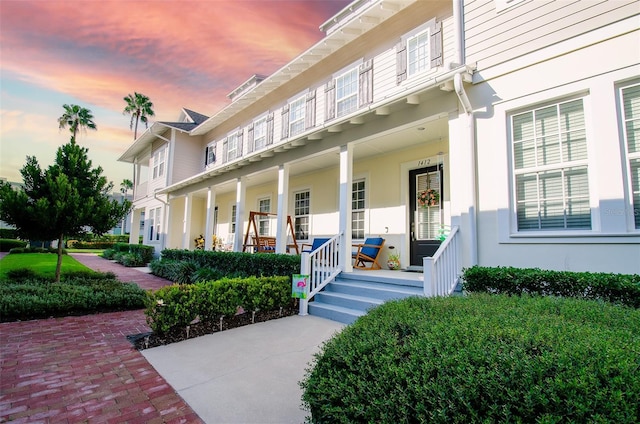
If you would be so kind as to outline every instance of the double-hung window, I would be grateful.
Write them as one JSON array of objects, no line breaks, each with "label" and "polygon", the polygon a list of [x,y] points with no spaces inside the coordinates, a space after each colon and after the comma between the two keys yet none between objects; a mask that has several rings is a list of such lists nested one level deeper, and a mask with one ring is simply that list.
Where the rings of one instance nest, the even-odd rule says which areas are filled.
[{"label": "double-hung window", "polygon": [[[270,220],[269,216],[259,215],[257,225],[258,223],[258,232],[260,236],[269,236],[269,224]],[[263,198],[258,200],[258,206],[259,212],[264,213],[270,213],[270,198]]]},{"label": "double-hung window", "polygon": [[165,159],[165,148],[163,147],[155,152],[153,156],[153,165],[152,178],[155,179],[160,177],[164,175]]},{"label": "double-hung window", "polygon": [[294,223],[296,240],[308,240],[309,236],[310,218],[310,193],[307,189],[306,191],[301,191],[294,193]]},{"label": "double-hung window", "polygon": [[585,123],[584,102],[582,97],[518,113],[511,116],[511,125],[512,163],[514,178],[517,231],[556,230],[591,229],[591,211],[589,201],[589,194],[587,152],[587,141]]},{"label": "double-hung window", "polygon": [[407,51],[408,73],[409,77],[420,72],[430,69],[430,52],[429,39],[430,37],[429,30],[425,30],[407,39]]},{"label": "double-hung window", "polygon": [[227,141],[227,161],[235,160],[239,155],[239,137],[238,133],[233,133],[228,136]]},{"label": "double-hung window", "polygon": [[215,161],[215,143],[211,145],[207,146],[205,152],[205,165],[213,164]]},{"label": "double-hung window", "polygon": [[626,149],[628,164],[629,179],[631,188],[631,199],[633,206],[633,216],[636,229],[640,229],[640,84],[622,88],[621,92],[623,127]]},{"label": "double-hung window", "polygon": [[266,144],[267,134],[267,126],[266,117],[255,121],[253,130],[254,144],[254,150],[256,150],[264,148]]},{"label": "double-hung window", "polygon": [[237,208],[236,204],[233,204],[231,208],[230,230],[230,234],[235,234],[236,230],[236,218]]},{"label": "double-hung window", "polygon": [[343,116],[356,110],[358,106],[358,68],[356,67],[344,73],[336,78],[336,103],[337,115],[338,117]]},{"label": "double-hung window", "polygon": [[156,241],[160,240],[161,209],[160,207],[154,208],[150,210],[149,223],[149,241]]},{"label": "double-hung window", "polygon": [[305,97],[303,96],[290,104],[289,115],[289,135],[290,137],[303,132],[305,128]]},{"label": "double-hung window", "polygon": [[353,181],[352,186],[352,239],[365,239],[365,179]]}]

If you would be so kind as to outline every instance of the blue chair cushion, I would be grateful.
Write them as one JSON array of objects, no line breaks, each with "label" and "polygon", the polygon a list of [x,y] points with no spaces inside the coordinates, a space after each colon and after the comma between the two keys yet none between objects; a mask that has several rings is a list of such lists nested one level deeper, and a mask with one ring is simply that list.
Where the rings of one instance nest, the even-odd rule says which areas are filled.
[{"label": "blue chair cushion", "polygon": [[312,245],[310,249],[303,250],[303,252],[311,252],[316,250],[317,249],[329,240],[329,238],[314,238]]},{"label": "blue chair cushion", "polygon": [[[381,247],[364,246],[360,251],[360,253],[367,256],[372,258],[376,258]],[[363,244],[366,245],[381,246],[383,242],[383,238],[367,238]]]}]

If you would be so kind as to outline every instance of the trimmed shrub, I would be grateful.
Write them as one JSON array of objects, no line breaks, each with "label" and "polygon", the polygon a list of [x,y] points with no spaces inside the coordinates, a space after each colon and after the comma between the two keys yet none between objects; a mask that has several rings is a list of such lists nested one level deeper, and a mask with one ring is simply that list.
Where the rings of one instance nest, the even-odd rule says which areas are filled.
[{"label": "trimmed shrub", "polygon": [[204,322],[215,323],[222,317],[229,317],[235,315],[240,307],[247,311],[260,310],[271,310],[293,305],[290,282],[289,277],[273,277],[227,278],[195,284],[176,284],[164,287],[148,295],[147,308],[145,312],[147,316],[147,322],[154,332],[161,334],[184,328],[197,318]]},{"label": "trimmed shrub", "polygon": [[0,320],[5,321],[21,320],[109,311],[136,309],[144,308],[146,300],[146,292],[133,283],[122,283],[108,274],[97,273],[93,275],[86,273],[78,273],[71,276],[66,275],[61,283],[52,283],[45,279],[36,278],[26,279],[22,281],[0,281]]},{"label": "trimmed shrub", "polygon": [[17,248],[24,248],[27,246],[27,242],[25,241],[13,239],[6,239],[2,238],[1,240],[0,238],[0,252],[10,252],[12,249]]},{"label": "trimmed shrub", "polygon": [[[57,248],[29,247],[25,247],[23,248],[13,248],[8,252],[11,254],[34,253],[46,253],[57,254]],[[63,256],[68,254],[67,250],[63,248],[62,252]]]},{"label": "trimmed shrub", "polygon": [[115,243],[111,248],[104,251],[102,255],[105,259],[113,260],[125,266],[132,267],[139,267],[144,266],[153,260],[154,248],[153,246],[140,245],[136,244],[119,243]]},{"label": "trimmed shrub", "polygon": [[67,240],[67,248],[82,249],[108,249],[112,247],[116,242],[110,241],[83,242],[79,241]]},{"label": "trimmed shrub", "polygon": [[[300,272],[300,256],[284,254],[258,254],[235,252],[202,251],[198,250],[193,251],[185,250],[166,249],[162,251],[160,262],[169,261],[187,261],[197,264],[198,268],[211,268],[227,276],[240,276],[244,277],[255,276],[279,276],[296,274]],[[157,263],[157,268],[151,267],[153,274],[176,281],[167,274],[155,273],[167,270]],[[169,265],[168,270],[173,269]]]},{"label": "trimmed shrub", "polygon": [[374,309],[325,343],[301,384],[304,402],[314,423],[339,423],[372,422],[380,423],[563,422],[602,422],[631,423],[640,422],[640,375],[638,371],[638,353],[640,349],[640,310],[605,303],[571,298],[486,295],[443,298],[414,298],[388,302]]},{"label": "trimmed shrub", "polygon": [[545,295],[580,298],[605,301],[640,308],[640,275],[558,271],[552,271],[536,269],[525,269],[509,267],[485,267],[475,266],[464,270],[463,277],[463,289],[470,292],[517,295],[525,294]]},{"label": "trimmed shrub", "polygon": [[0,239],[17,239],[18,237],[18,233],[17,229],[5,228],[0,228]]},{"label": "trimmed shrub", "polygon": [[21,281],[38,278],[38,274],[34,270],[27,268],[20,268],[16,269],[12,269],[7,272],[7,279],[15,281]]}]

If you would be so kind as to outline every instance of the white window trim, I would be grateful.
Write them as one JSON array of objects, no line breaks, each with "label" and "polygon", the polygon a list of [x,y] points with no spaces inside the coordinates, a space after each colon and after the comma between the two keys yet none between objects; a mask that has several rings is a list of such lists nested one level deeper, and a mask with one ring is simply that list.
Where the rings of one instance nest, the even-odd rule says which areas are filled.
[{"label": "white window trim", "polygon": [[[360,239],[352,239],[355,240],[364,240],[369,232],[369,216],[368,212],[369,208],[369,182],[367,176],[361,175],[354,175],[352,179],[352,184],[360,181],[364,181],[365,185],[364,190],[364,207],[362,210],[364,214],[364,238]],[[351,221],[353,225],[353,214],[354,210],[352,207],[352,214]]]},{"label": "white window trim", "polygon": [[[230,162],[238,158],[239,144],[238,146],[239,140],[239,131],[235,131],[228,134],[227,139],[227,152],[226,162]],[[231,148],[231,140],[235,141],[234,142],[234,149]],[[233,157],[231,156],[233,151]]]},{"label": "white window trim", "polygon": [[[254,119],[253,147],[253,151],[262,150],[267,146],[267,118],[268,117],[264,116],[255,120]],[[256,129],[260,126],[264,127],[264,132],[262,136],[258,137]],[[258,140],[263,138],[262,145],[258,146]]]},{"label": "white window trim", "polygon": [[[349,68],[341,73],[335,77],[335,112],[336,118],[343,117],[358,110],[359,106],[359,93],[360,89],[359,76],[359,65],[357,65]],[[343,98],[339,98],[338,93],[338,80],[345,77],[349,74],[354,73],[355,71],[355,88],[356,86],[355,92]],[[342,102],[350,99],[355,97],[355,107],[352,109],[346,111],[340,112],[339,106],[341,101]]]},{"label": "white window trim", "polygon": [[[270,236],[272,227],[271,222],[271,217],[266,217],[259,216],[256,223],[258,232],[260,236]],[[261,212],[260,203],[265,200],[269,201],[269,209],[268,213],[270,213],[272,205],[271,195],[265,195],[261,196],[258,196],[256,200],[256,206],[258,211]],[[265,234],[260,234],[260,223],[264,221],[267,225],[267,230]]]},{"label": "white window trim", "polygon": [[[407,36],[406,43],[406,52],[407,78],[408,80],[417,76],[422,75],[431,70],[431,32],[429,28],[426,28],[414,34]],[[426,34],[427,40],[427,44],[426,48],[427,54],[425,60],[427,64],[426,68],[411,72],[410,59],[410,49],[409,44],[412,40],[418,38],[424,34]]]},{"label": "white window trim", "polygon": [[[217,146],[215,142],[212,142],[207,145],[208,151],[207,158],[207,162],[206,167],[211,167],[216,161],[216,148]],[[211,156],[213,156],[213,160],[210,161]]]},{"label": "white window trim", "polygon": [[[311,238],[313,233],[312,226],[313,221],[312,206],[312,191],[310,187],[300,187],[292,190],[290,199],[291,215],[293,222],[294,226],[295,227],[295,219],[299,215],[296,215],[296,206],[295,202],[296,198],[296,194],[304,192],[309,192],[309,213],[305,216],[308,216],[309,220],[308,227],[308,233]],[[296,235],[296,241],[307,241],[310,239],[298,239]],[[294,227],[294,232],[296,231]]]},{"label": "white window trim", "polygon": [[[302,134],[305,130],[306,101],[306,95],[302,95],[289,103],[289,138]],[[302,112],[300,117],[294,121],[293,119],[294,107],[296,103],[300,103],[300,107]],[[300,130],[295,132],[293,130],[295,125],[299,124],[302,123],[302,126]]]},{"label": "white window trim", "polygon": [[626,120],[624,114],[624,101],[623,90],[635,87],[640,87],[640,81],[633,81],[617,86],[616,100],[618,104],[618,118],[620,122],[622,135],[622,140],[623,144],[622,149],[624,155],[625,189],[625,209],[624,214],[627,218],[627,227],[629,232],[637,234],[640,233],[640,228],[635,228],[635,222],[633,196],[633,192],[630,162],[635,159],[640,160],[640,151],[636,152],[629,152],[629,142],[627,137],[626,124]]},{"label": "white window trim", "polygon": [[166,165],[166,147],[164,146],[154,152],[152,156],[153,165],[152,170],[152,180],[158,179],[163,176],[165,171]]}]

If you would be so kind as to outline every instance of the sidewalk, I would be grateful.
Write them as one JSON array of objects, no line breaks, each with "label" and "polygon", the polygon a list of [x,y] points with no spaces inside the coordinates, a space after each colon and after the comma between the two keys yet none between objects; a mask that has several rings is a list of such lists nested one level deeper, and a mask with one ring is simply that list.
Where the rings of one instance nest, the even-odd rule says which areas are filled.
[{"label": "sidewalk", "polygon": [[[25,423],[199,423],[203,422],[166,381],[129,342],[125,336],[149,331],[143,311],[139,310],[73,317],[55,318],[20,322],[0,323],[0,422]],[[145,289],[154,289],[170,283],[166,280],[118,265],[94,255],[74,254],[74,257],[91,268],[102,271],[112,271],[123,281],[134,281]]]},{"label": "sidewalk", "polygon": [[[345,326],[339,323],[312,316],[294,316],[251,325],[138,352],[127,340],[126,336],[150,331],[142,310],[0,324],[0,422],[27,423],[182,423],[264,424],[303,423],[306,413],[300,409],[301,391],[298,384],[314,354],[322,343]],[[128,268],[91,254],[72,254],[75,258],[94,270],[114,272],[122,281],[134,281],[142,288],[155,289],[171,283],[137,269]]]}]

